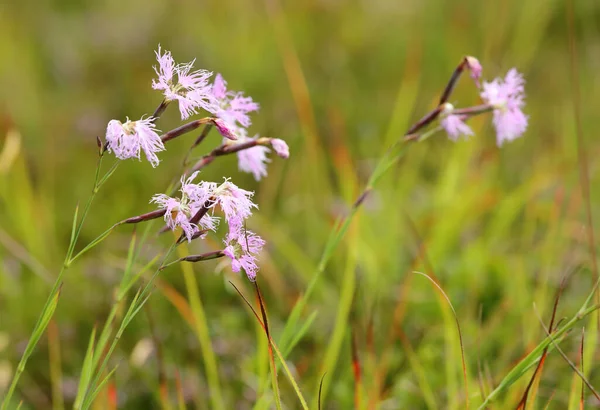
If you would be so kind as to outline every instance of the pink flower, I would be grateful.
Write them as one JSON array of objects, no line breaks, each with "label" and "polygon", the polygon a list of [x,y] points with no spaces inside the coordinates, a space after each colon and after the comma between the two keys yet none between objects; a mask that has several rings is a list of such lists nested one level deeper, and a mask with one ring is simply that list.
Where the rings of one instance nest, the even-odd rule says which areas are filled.
[{"label": "pink flower", "polygon": [[250,281],[255,281],[258,268],[256,255],[261,251],[265,243],[265,241],[255,234],[240,227],[240,228],[230,232],[224,242],[226,246],[224,254],[231,259],[232,272],[238,272],[243,268]]},{"label": "pink flower", "polygon": [[230,225],[230,231],[232,226],[233,225],[241,225],[242,221],[248,218],[252,213],[252,209],[257,207],[251,199],[254,193],[253,192],[244,190],[227,180],[219,186],[215,188],[212,192],[214,202],[213,205],[219,205],[225,215],[225,219]]},{"label": "pink flower", "polygon": [[117,120],[111,120],[108,124],[106,132],[106,140],[108,144],[108,150],[114,153],[117,158],[121,159],[134,158],[140,158],[140,151],[144,151],[146,157],[154,168],[160,163],[156,153],[165,149],[162,141],[151,118],[143,119],[136,121],[131,121],[128,119],[124,124]]},{"label": "pink flower", "polygon": [[248,127],[251,123],[248,113],[259,110],[259,104],[253,101],[251,97],[244,97],[242,92],[227,91],[227,83],[220,74],[217,74],[212,87],[213,106],[208,110],[229,125],[234,127],[238,123],[243,127]]},{"label": "pink flower", "polygon": [[163,194],[158,194],[153,196],[150,202],[158,203],[159,209],[165,209],[166,211],[164,218],[166,224],[171,230],[175,230],[178,226],[181,227],[189,243],[192,239],[192,237],[198,230],[197,225],[190,223],[189,219],[191,216],[191,208],[181,201]]},{"label": "pink flower", "polygon": [[217,184],[203,182],[199,184],[192,183],[198,174],[198,172],[194,172],[189,178],[181,177],[181,199],[175,199],[163,194],[156,194],[151,200],[151,202],[158,204],[160,209],[167,209],[164,217],[166,224],[171,230],[175,230],[177,226],[181,227],[189,242],[192,240],[192,236],[199,231],[199,226],[203,229],[215,231],[219,222],[219,218],[206,214],[198,221],[198,225],[192,223],[189,221],[207,202],[210,206],[210,199]]},{"label": "pink flower", "polygon": [[257,182],[267,175],[267,163],[271,161],[267,158],[268,148],[260,145],[239,151],[237,152],[238,164],[238,169],[243,172],[251,173]]},{"label": "pink flower", "polygon": [[[238,169],[243,172],[251,173],[258,182],[263,177],[267,175],[267,163],[271,161],[267,158],[268,148],[260,145],[258,145],[253,147],[241,150],[237,152],[238,164]],[[241,127],[235,127],[234,131],[237,137],[236,143],[232,146],[257,139],[259,137],[248,138],[246,129]]]},{"label": "pink flower", "polygon": [[484,82],[481,96],[484,101],[494,107],[493,116],[493,122],[497,135],[497,143],[499,147],[506,141],[511,141],[521,136],[526,130],[528,123],[528,117],[521,111],[524,104],[524,80],[522,75],[517,70],[513,68],[507,74],[504,80],[497,78],[490,83]]},{"label": "pink flower", "polygon": [[[154,89],[163,91],[164,97],[168,101],[178,100],[181,118],[185,119],[192,115],[197,113],[198,107],[207,110],[213,105],[212,88],[207,80],[212,76],[212,72],[201,70],[192,71],[194,61],[187,63],[176,65],[174,60],[170,52],[166,51],[162,55],[160,45],[155,53],[160,67],[154,69],[158,76],[158,80],[153,80],[152,85]],[[175,82],[175,75],[177,78]]]},{"label": "pink flower", "polygon": [[270,141],[272,147],[275,151],[278,156],[282,158],[287,159],[289,158],[289,148],[287,144],[284,140],[274,138]]},{"label": "pink flower", "polygon": [[448,134],[450,139],[456,142],[461,135],[468,136],[473,135],[473,132],[469,126],[464,123],[464,116],[457,115],[453,115],[452,112],[455,108],[449,103],[445,103],[441,114],[442,120],[441,118],[440,124]]}]

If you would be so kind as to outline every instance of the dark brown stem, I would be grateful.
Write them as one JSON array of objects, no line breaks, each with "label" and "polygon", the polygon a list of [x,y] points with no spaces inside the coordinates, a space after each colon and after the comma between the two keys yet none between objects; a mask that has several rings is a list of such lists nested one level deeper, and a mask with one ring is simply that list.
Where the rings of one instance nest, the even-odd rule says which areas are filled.
[{"label": "dark brown stem", "polygon": [[429,124],[437,118],[442,111],[442,107],[440,105],[427,114],[416,123],[407,131],[405,135],[415,134],[418,131]]},{"label": "dark brown stem", "polygon": [[210,117],[207,117],[187,123],[166,133],[161,136],[163,143],[167,142],[177,137],[194,130],[205,124],[211,123],[214,119]]},{"label": "dark brown stem", "polygon": [[467,61],[465,57],[454,71],[440,99],[439,105],[441,105],[448,101],[462,73],[467,66]]},{"label": "dark brown stem", "polygon": [[169,103],[169,101],[165,100],[163,100],[159,106],[156,109],[152,116],[154,121],[160,117],[167,107]]},{"label": "dark brown stem", "polygon": [[132,224],[150,220],[162,217],[166,214],[166,209],[160,209],[155,211],[154,211],[144,214],[126,219],[118,223],[119,225],[122,224]]},{"label": "dark brown stem", "polygon": [[220,258],[226,255],[222,249],[218,251],[213,251],[198,255],[190,255],[176,260],[160,267],[160,271],[171,265],[181,262],[198,262],[203,261]]},{"label": "dark brown stem", "polygon": [[257,138],[259,139],[249,140],[245,142],[236,144],[226,143],[216,148],[208,154],[202,157],[191,169],[186,175],[188,175],[205,167],[211,163],[217,157],[236,153],[240,151],[258,146],[265,146],[270,144],[270,138]]},{"label": "dark brown stem", "polygon": [[225,256],[224,252],[221,250],[217,251],[213,251],[198,255],[191,255],[180,259],[180,261],[195,262],[203,261],[207,260],[216,259]]}]

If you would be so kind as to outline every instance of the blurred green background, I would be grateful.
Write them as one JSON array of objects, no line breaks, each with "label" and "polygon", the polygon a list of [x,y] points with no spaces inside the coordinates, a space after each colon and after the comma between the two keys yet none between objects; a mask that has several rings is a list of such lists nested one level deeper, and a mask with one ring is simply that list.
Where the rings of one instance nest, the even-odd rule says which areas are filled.
[{"label": "blurred green background", "polygon": [[[250,175],[238,173],[235,157],[220,158],[202,173],[202,179],[218,181],[225,175],[241,187],[255,191],[259,209],[248,225],[267,240],[259,277],[275,340],[312,276],[335,218],[346,213],[387,146],[399,139],[413,122],[433,107],[453,70],[465,54],[479,57],[488,81],[516,66],[525,76],[530,127],[524,137],[498,149],[488,117],[472,121],[476,136],[454,144],[441,134],[413,146],[373,193],[308,300],[304,318],[317,311],[315,320],[287,361],[308,401],[314,404],[324,372],[323,409],[346,409],[355,406],[357,390],[361,408],[400,409],[464,408],[465,400],[456,327],[448,307],[428,280],[411,272],[420,270],[434,276],[451,299],[462,327],[471,401],[478,404],[513,366],[545,336],[539,317],[548,323],[555,291],[564,275],[573,274],[558,309],[558,318],[574,314],[594,282],[579,167],[589,168],[592,213],[597,227],[600,214],[597,123],[600,88],[600,3],[594,0],[572,0],[572,14],[568,2],[556,0],[461,1],[319,0],[297,1],[51,1],[4,2],[0,9],[0,390],[5,390],[65,254],[75,205],[88,199],[97,160],[96,135],[103,137],[108,120],[150,114],[162,99],[151,87],[155,50],[159,43],[181,63],[196,58],[196,66],[222,73],[233,90],[243,90],[261,104],[250,132],[287,140],[292,152],[288,161],[273,157],[268,178],[257,184]],[[203,357],[190,312],[190,297],[179,266],[164,270],[148,307],[126,330],[110,363],[120,368],[96,403],[96,408],[113,408],[115,392],[119,409],[163,408],[160,386],[165,386],[174,407],[177,379],[188,408],[212,408]],[[67,271],[55,319],[29,362],[16,394],[26,409],[71,407],[90,333],[105,320],[122,273],[133,228],[124,226]],[[261,396],[272,407],[264,333],[228,281],[233,281],[253,301],[252,284],[217,262],[193,265],[215,355],[225,408],[250,409]],[[117,220],[152,210],[147,201],[176,178],[193,134],[171,142],[155,170],[146,162],[126,161],[99,194],[83,229],[80,245],[88,242]],[[541,377],[535,406],[562,409],[576,405],[581,382],[558,354],[552,353]],[[589,354],[587,373],[592,384],[600,386],[594,321],[588,322]],[[464,107],[478,102],[472,83],[465,76],[450,101]],[[529,379],[524,378],[493,404],[495,409],[515,408]],[[140,266],[165,249],[171,239],[151,237],[143,249]],[[279,383],[285,408],[299,408],[293,390],[282,374]],[[178,111],[171,106],[157,124],[164,132],[179,125]],[[573,332],[561,346],[576,364],[580,332]],[[219,237],[189,245],[193,253],[219,248]],[[359,389],[352,372],[352,339],[362,371]],[[198,155],[220,143],[214,134],[201,145]],[[568,23],[574,27],[576,54],[569,52]],[[581,118],[583,145],[579,153],[575,112]],[[580,89],[580,108],[574,105],[575,89]]]}]

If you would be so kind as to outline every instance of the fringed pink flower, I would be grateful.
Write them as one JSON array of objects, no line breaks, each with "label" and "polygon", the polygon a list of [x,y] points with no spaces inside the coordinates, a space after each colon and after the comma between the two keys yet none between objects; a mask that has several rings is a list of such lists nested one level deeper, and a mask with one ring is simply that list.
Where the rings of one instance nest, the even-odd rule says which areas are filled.
[{"label": "fringed pink flower", "polygon": [[504,79],[497,78],[489,83],[484,81],[481,96],[483,100],[494,107],[493,116],[493,123],[496,130],[498,147],[506,141],[511,141],[519,137],[526,131],[528,124],[528,117],[521,111],[524,104],[524,80],[522,75],[514,68],[509,71]]},{"label": "fringed pink flower", "polygon": [[263,248],[265,241],[254,233],[241,227],[230,232],[224,242],[226,246],[224,253],[227,257],[231,259],[231,267],[233,272],[238,272],[243,269],[250,281],[255,281],[258,270],[257,258],[256,256]]},{"label": "fringed pink flower", "polygon": [[251,121],[248,113],[259,110],[259,104],[253,101],[251,97],[245,97],[242,92],[227,91],[227,83],[220,74],[217,74],[212,87],[213,104],[209,110],[213,114],[230,126],[236,126],[236,123],[243,127],[247,127],[251,125]]},{"label": "fringed pink flower", "polygon": [[188,241],[192,241],[192,237],[198,230],[198,226],[189,221],[192,215],[192,211],[190,207],[182,201],[175,198],[172,198],[164,194],[157,194],[151,199],[151,203],[156,203],[159,207],[159,209],[165,209],[166,211],[164,219],[168,228],[174,231],[177,227],[181,227]]},{"label": "fringed pink flower", "polygon": [[120,159],[135,158],[140,158],[140,152],[143,151],[149,162],[155,167],[160,163],[156,153],[165,149],[162,141],[151,118],[142,119],[135,121],[131,121],[128,119],[124,124],[117,120],[111,120],[108,124],[106,132],[106,140],[108,144],[108,151],[114,153],[116,157]]},{"label": "fringed pink flower", "polygon": [[456,142],[461,135],[465,136],[470,136],[474,134],[472,130],[464,121],[464,116],[451,114],[454,109],[451,103],[445,103],[441,115],[441,119],[440,123],[441,125],[447,133],[450,139]]},{"label": "fringed pink flower", "polygon": [[197,70],[193,71],[193,65],[194,61],[188,63],[176,64],[170,52],[166,50],[163,54],[160,45],[155,53],[159,66],[154,68],[159,79],[153,80],[152,85],[154,89],[162,91],[165,99],[168,101],[178,101],[181,118],[186,119],[190,116],[196,114],[198,109],[201,108],[208,111],[214,104],[212,96],[212,87],[208,81],[213,73],[206,70]]}]

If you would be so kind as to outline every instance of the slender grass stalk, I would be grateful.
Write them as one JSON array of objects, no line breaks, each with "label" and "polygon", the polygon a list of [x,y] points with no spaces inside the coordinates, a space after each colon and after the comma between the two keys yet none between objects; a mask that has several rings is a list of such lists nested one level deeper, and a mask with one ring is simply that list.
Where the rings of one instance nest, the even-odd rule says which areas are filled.
[{"label": "slender grass stalk", "polygon": [[[353,229],[348,242],[348,253],[344,273],[341,279],[341,290],[335,323],[320,370],[323,372],[329,369],[334,369],[339,357],[343,344],[344,339],[348,335],[349,323],[349,317],[354,298],[356,282],[356,265],[357,261],[356,246],[356,229]],[[318,391],[321,390],[321,401],[325,402],[329,391],[330,379],[327,379],[321,385],[320,380],[315,387],[315,392],[311,408],[317,408],[319,397]]]},{"label": "slender grass stalk", "polygon": [[[209,389],[212,408],[217,409],[224,409],[225,407],[221,391],[217,360],[212,345],[207,320],[200,294],[198,290],[198,284],[193,269],[192,265],[181,263],[179,265],[183,273],[186,289],[188,294],[188,298],[194,318],[195,330],[200,346],[204,362]],[[178,246],[178,253],[180,257],[185,257],[188,253],[185,245]]]},{"label": "slender grass stalk", "polygon": [[51,320],[48,329],[48,348],[49,352],[50,374],[52,390],[52,406],[53,410],[64,410],[64,402],[62,390],[62,377],[61,360],[60,339],[58,326],[54,320]]},{"label": "slender grass stalk", "polygon": [[487,408],[491,402],[495,400],[499,395],[526,373],[528,369],[535,365],[542,356],[544,349],[548,348],[548,351],[552,351],[556,341],[560,340],[565,334],[574,328],[576,324],[588,315],[598,310],[600,306],[596,305],[590,307],[586,307],[588,301],[594,298],[597,286],[595,286],[583,307],[574,316],[555,332],[550,336],[547,337],[541,342],[507,374],[498,385],[485,399],[479,407],[480,410]]},{"label": "slender grass stalk", "polygon": [[7,409],[10,404],[13,395],[19,380],[25,369],[28,360],[40,339],[44,333],[53,315],[57,305],[63,276],[66,271],[72,262],[71,257],[73,253],[83,226],[92,203],[100,187],[114,172],[117,166],[113,166],[104,176],[100,177],[100,173],[103,156],[101,155],[98,160],[97,164],[92,192],[85,206],[80,219],[78,219],[79,209],[77,205],[74,215],[70,241],[64,261],[58,274],[48,297],[42,309],[40,316],[35,325],[25,350],[17,366],[17,369],[5,396],[2,402],[1,410]]},{"label": "slender grass stalk", "polygon": [[[267,334],[269,341],[273,349],[277,355],[290,382],[299,400],[303,410],[308,410],[309,408],[305,399],[291,371],[287,365],[285,359],[274,340],[269,334]],[[250,309],[259,323],[260,323],[264,331],[265,329],[265,325],[263,321],[248,300],[233,283],[230,283],[246,304]],[[261,309],[265,309],[262,304],[262,299],[258,299],[261,304]],[[257,289],[258,292],[258,286]]]}]

